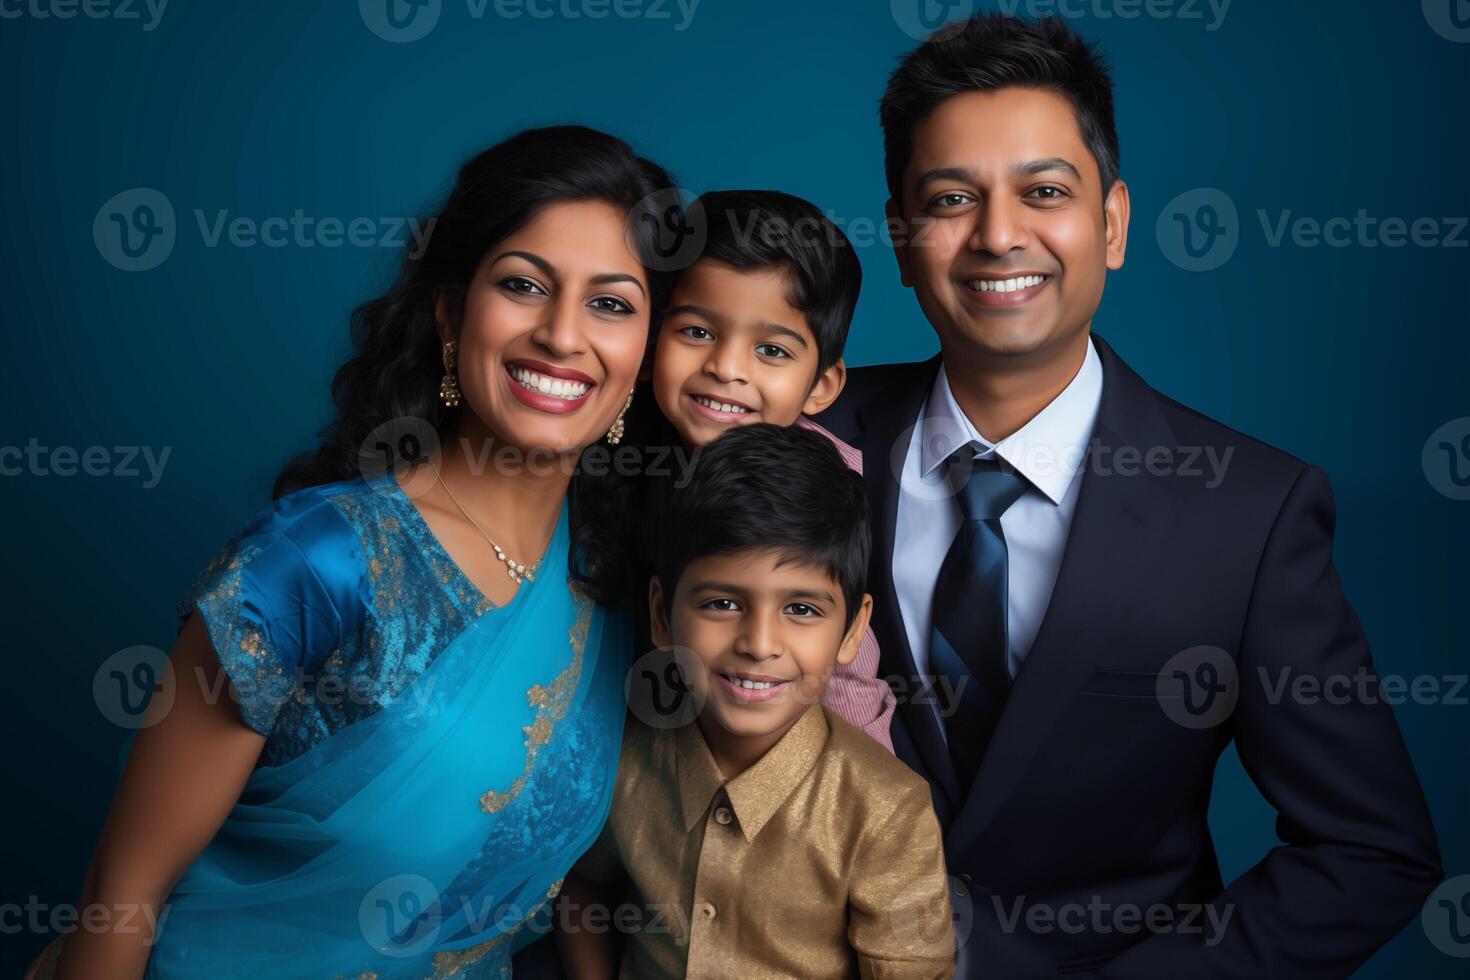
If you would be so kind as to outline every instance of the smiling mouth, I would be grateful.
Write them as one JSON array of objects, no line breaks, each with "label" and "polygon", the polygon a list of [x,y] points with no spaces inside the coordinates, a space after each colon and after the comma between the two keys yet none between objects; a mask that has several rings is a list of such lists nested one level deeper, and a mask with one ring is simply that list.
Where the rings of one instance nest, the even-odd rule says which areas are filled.
[{"label": "smiling mouth", "polygon": [[767,701],[775,697],[791,681],[766,675],[747,675],[722,672],[717,675],[737,700],[749,702]]},{"label": "smiling mouth", "polygon": [[717,399],[704,395],[690,394],[688,397],[708,414],[720,416],[736,417],[754,414],[754,409],[740,403]]},{"label": "smiling mouth", "polygon": [[545,396],[567,401],[576,401],[584,397],[592,387],[590,383],[555,377],[537,372],[518,364],[507,364],[506,370],[513,380],[526,390]]},{"label": "smiling mouth", "polygon": [[969,279],[964,284],[974,292],[981,293],[1004,293],[1017,292],[1044,284],[1053,277],[1047,275],[1034,274],[1004,279]]}]

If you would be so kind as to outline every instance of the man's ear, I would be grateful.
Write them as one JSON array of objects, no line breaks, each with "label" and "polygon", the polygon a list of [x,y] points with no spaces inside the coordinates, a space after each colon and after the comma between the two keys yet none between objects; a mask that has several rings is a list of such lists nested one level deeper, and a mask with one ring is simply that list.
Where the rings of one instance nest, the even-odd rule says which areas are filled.
[{"label": "man's ear", "polygon": [[666,648],[672,646],[672,640],[667,613],[665,607],[662,587],[659,576],[651,576],[649,588],[649,605],[651,638],[657,648]]},{"label": "man's ear", "polygon": [[873,604],[871,595],[865,593],[844,638],[838,653],[837,661],[838,665],[846,665],[852,662],[857,655],[861,641],[868,629]]},{"label": "man's ear", "polygon": [[1123,181],[1117,180],[1110,191],[1105,204],[1107,259],[1107,268],[1111,270],[1120,270],[1124,266],[1130,216],[1130,198],[1128,188]]},{"label": "man's ear", "polygon": [[910,234],[899,206],[891,198],[885,202],[885,212],[890,236],[900,275],[901,284],[906,287],[913,287],[912,278],[909,271],[909,258],[908,254]]},{"label": "man's ear", "polygon": [[846,372],[844,359],[840,359],[818,377],[803,406],[802,412],[807,415],[817,415],[830,406],[839,396],[845,385]]}]

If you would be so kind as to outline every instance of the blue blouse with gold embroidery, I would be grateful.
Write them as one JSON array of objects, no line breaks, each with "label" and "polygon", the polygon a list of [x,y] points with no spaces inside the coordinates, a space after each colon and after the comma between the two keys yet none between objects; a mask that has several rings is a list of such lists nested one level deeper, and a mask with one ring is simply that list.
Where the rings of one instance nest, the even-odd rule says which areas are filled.
[{"label": "blue blouse with gold embroidery", "polygon": [[259,765],[278,765],[298,756],[325,737],[391,703],[465,627],[494,606],[453,562],[398,483],[389,475],[370,482],[362,479],[312,487],[287,496],[256,513],[210,564],[179,606],[181,619],[199,608],[217,655],[231,679],[246,723],[268,737]]}]

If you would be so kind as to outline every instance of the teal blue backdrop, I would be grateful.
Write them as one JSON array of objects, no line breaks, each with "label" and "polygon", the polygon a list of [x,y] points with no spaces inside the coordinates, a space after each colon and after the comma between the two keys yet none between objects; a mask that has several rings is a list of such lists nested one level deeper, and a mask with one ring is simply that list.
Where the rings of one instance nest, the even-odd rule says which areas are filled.
[{"label": "teal blue backdrop", "polygon": [[[525,125],[579,121],[615,132],[675,172],[684,188],[776,187],[817,201],[857,240],[867,280],[847,351],[852,364],[925,358],[938,348],[879,235],[885,196],[875,106],[888,72],[939,3],[921,1],[427,0],[389,20],[385,2],[105,0],[0,0],[0,78],[5,90],[0,238],[4,356],[0,363],[0,503],[7,580],[0,623],[10,681],[0,686],[6,811],[0,858],[4,909],[74,902],[111,790],[124,732],[99,711],[92,684],[100,663],[126,647],[171,645],[176,599],[231,532],[266,499],[277,466],[327,419],[327,378],[346,350],[346,311],[387,284],[411,217],[429,215],[463,157]],[[1274,0],[985,0],[985,8],[1062,13],[1101,42],[1116,64],[1123,169],[1135,206],[1126,268],[1111,276],[1096,327],[1154,385],[1204,412],[1326,468],[1339,503],[1338,563],[1385,674],[1439,681],[1439,693],[1396,709],[1434,810],[1449,876],[1470,874],[1470,707],[1453,679],[1465,676],[1470,492],[1456,481],[1470,465],[1470,248],[1465,98],[1470,89],[1470,6],[1462,0],[1321,3]],[[1272,814],[1231,754],[1218,772],[1212,817],[1227,877],[1239,873],[1275,843]],[[1416,921],[1361,972],[1371,978],[1461,976],[1465,963],[1437,949]],[[6,910],[0,972],[11,976],[47,936]]]}]

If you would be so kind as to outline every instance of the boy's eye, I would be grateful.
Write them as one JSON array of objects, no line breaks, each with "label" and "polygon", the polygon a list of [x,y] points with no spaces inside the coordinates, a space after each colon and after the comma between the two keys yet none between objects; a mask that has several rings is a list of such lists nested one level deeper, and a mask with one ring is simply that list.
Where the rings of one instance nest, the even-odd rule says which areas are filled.
[{"label": "boy's eye", "polygon": [[792,356],[788,351],[778,345],[771,343],[763,343],[756,346],[756,352],[764,356],[778,358],[788,358]]},{"label": "boy's eye", "polygon": [[738,603],[731,599],[727,598],[717,598],[709,600],[702,604],[702,608],[712,609],[718,611],[739,611]]},{"label": "boy's eye", "polygon": [[706,340],[713,339],[713,335],[710,331],[703,327],[693,325],[680,328],[679,332],[683,333],[695,340]]},{"label": "boy's eye", "polygon": [[799,617],[820,616],[820,610],[813,606],[803,603],[791,603],[786,608],[788,613]]},{"label": "boy's eye", "polygon": [[628,315],[634,312],[633,308],[618,296],[604,295],[595,298],[588,304],[601,312],[623,315]]},{"label": "boy's eye", "polygon": [[510,276],[500,281],[499,285],[508,291],[530,295],[544,295],[545,291],[535,281],[523,276]]}]

